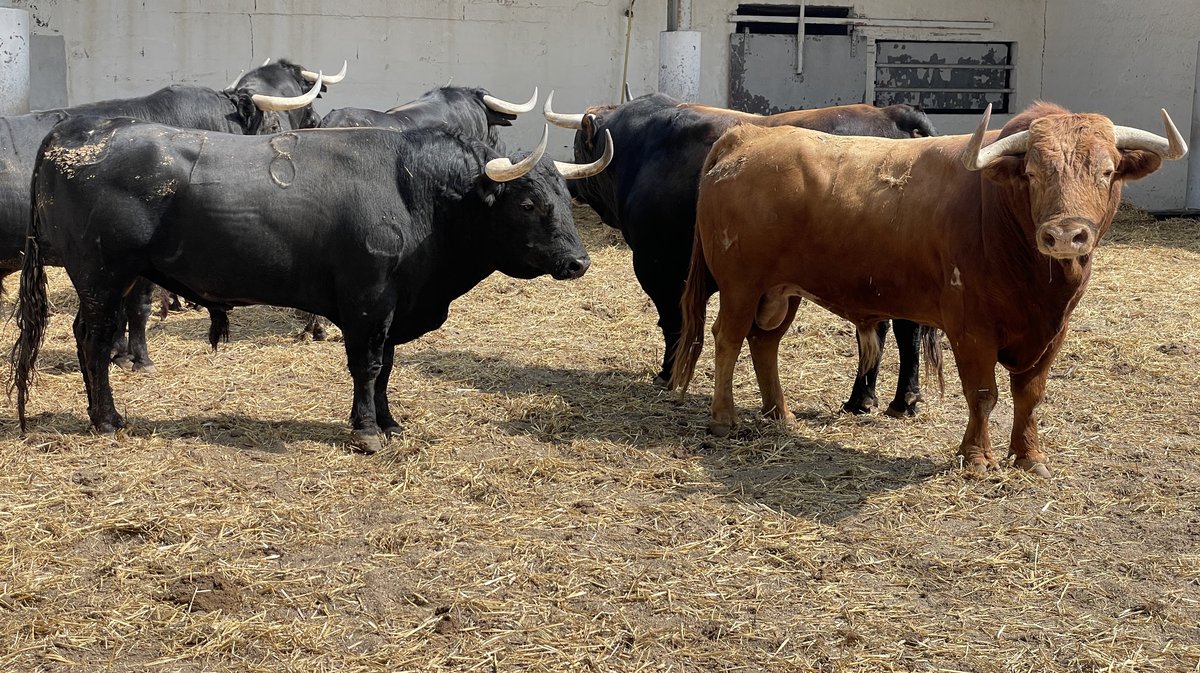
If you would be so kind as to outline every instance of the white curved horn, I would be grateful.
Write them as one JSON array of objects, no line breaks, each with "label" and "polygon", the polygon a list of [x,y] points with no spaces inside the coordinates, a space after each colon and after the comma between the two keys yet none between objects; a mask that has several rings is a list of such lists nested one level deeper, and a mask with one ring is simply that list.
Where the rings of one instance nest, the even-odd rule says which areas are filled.
[{"label": "white curved horn", "polygon": [[547,121],[559,127],[578,130],[582,128],[583,114],[563,114],[554,112],[552,108],[552,102],[554,91],[552,90],[548,96],[543,107],[543,114]]},{"label": "white curved horn", "polygon": [[1028,148],[1028,131],[1022,131],[999,140],[981,150],[981,146],[990,120],[992,106],[990,103],[984,112],[982,121],[970,139],[961,156],[962,163],[969,171],[980,171],[1002,156],[1020,154],[1026,152]]},{"label": "white curved horn", "polygon": [[[323,84],[328,85],[337,84],[343,80],[347,70],[348,62],[344,60],[342,68],[337,74],[329,76],[323,76]],[[300,71],[303,78],[310,82],[314,81],[321,73],[304,70]]]},{"label": "white curved horn", "polygon": [[231,90],[235,89],[237,84],[240,80],[245,71],[244,69],[240,69],[238,74],[225,88],[224,90]]},{"label": "white curved horn", "polygon": [[312,103],[319,95],[322,83],[322,79],[319,75],[312,88],[306,93],[296,97],[274,96],[259,94],[254,94],[251,99],[259,109],[266,111],[286,111],[304,107]]},{"label": "white curved horn", "polygon": [[1182,136],[1174,124],[1166,110],[1162,108],[1161,113],[1167,135],[1167,139],[1136,127],[1114,126],[1114,132],[1117,148],[1122,149],[1139,149],[1151,151],[1168,160],[1176,160],[1184,157],[1188,151],[1188,147]]},{"label": "white curved horn", "polygon": [[261,67],[265,66],[269,64],[271,60],[271,57],[268,57],[263,63]]},{"label": "white curved horn", "polygon": [[483,100],[487,107],[497,112],[506,114],[519,115],[530,111],[535,107],[538,96],[538,88],[535,86],[532,97],[525,104],[516,104],[502,100],[490,95],[484,95]]},{"label": "white curved horn", "polygon": [[610,130],[604,129],[606,144],[604,152],[601,158],[588,164],[579,164],[555,161],[555,166],[564,179],[579,179],[591,177],[603,171],[613,159],[614,148]]},{"label": "white curved horn", "polygon": [[485,166],[485,174],[495,182],[507,182],[521,177],[533,169],[544,153],[548,144],[548,125],[546,125],[540,142],[536,149],[528,156],[515,164],[507,156],[490,160]]}]

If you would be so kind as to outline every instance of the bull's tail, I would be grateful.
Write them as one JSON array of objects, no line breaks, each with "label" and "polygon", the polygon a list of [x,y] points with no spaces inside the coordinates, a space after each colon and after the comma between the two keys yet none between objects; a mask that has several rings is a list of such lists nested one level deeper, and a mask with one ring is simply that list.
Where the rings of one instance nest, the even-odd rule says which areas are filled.
[{"label": "bull's tail", "polygon": [[26,405],[35,373],[35,365],[48,323],[49,309],[47,282],[39,237],[41,225],[37,197],[33,193],[31,218],[27,234],[22,265],[17,309],[15,315],[20,334],[10,353],[10,376],[8,390],[10,397],[15,387],[17,394],[18,417],[22,435],[26,431],[27,423]]},{"label": "bull's tail", "polygon": [[941,331],[934,327],[921,324],[919,328],[918,335],[924,353],[926,373],[927,377],[936,371],[940,396],[944,396],[944,381],[943,356],[941,346]]},{"label": "bull's tail", "polygon": [[872,369],[878,366],[882,351],[882,339],[877,323],[866,326],[857,326],[857,340],[859,352],[859,359],[858,376],[861,377],[865,375]]},{"label": "bull's tail", "polygon": [[706,319],[707,300],[710,294],[707,290],[708,286],[708,269],[702,246],[699,227],[697,227],[693,237],[693,246],[689,272],[681,301],[682,325],[680,337],[676,345],[675,357],[670,379],[669,388],[685,393],[694,374],[695,367],[703,347],[703,330]]}]

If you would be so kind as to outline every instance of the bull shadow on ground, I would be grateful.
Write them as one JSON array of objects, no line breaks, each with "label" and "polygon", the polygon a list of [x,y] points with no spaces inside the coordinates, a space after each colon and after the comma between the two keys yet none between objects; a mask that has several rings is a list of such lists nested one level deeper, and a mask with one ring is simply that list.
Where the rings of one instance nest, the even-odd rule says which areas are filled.
[{"label": "bull shadow on ground", "polygon": [[[306,322],[295,316],[292,310],[270,306],[241,307],[229,312],[229,341],[251,341],[265,337],[286,336],[298,338]],[[164,318],[153,317],[149,327],[150,332],[162,331],[179,338],[207,343],[209,338],[210,319],[206,310],[188,310],[171,312]],[[340,332],[330,328],[331,337],[340,337]]]},{"label": "bull shadow on ground", "polygon": [[[154,419],[135,414],[126,418],[128,425],[118,436],[117,443],[124,437],[143,439],[153,436],[172,441],[193,440],[209,444],[219,445],[246,452],[284,453],[290,450],[289,445],[300,441],[312,441],[345,450],[350,436],[347,425],[289,419],[263,419],[236,414],[219,413],[210,415],[198,415],[166,419]],[[83,438],[89,435],[99,441],[113,441],[95,434],[86,415],[57,412],[35,413],[29,417],[29,441],[35,444],[52,443],[51,437],[58,435]],[[16,432],[16,423],[6,419],[3,424],[6,431]]]},{"label": "bull shadow on ground", "polygon": [[426,351],[397,358],[400,366],[414,368],[428,376],[466,384],[484,392],[512,395],[505,418],[495,422],[507,434],[531,436],[546,443],[565,443],[575,440],[597,440],[629,445],[681,461],[698,457],[712,478],[723,484],[729,496],[823,521],[836,521],[853,513],[872,494],[904,487],[951,468],[951,461],[937,462],[921,456],[899,458],[856,448],[809,434],[808,424],[825,425],[834,416],[822,411],[796,410],[800,423],[795,429],[762,418],[755,409],[739,408],[740,425],[729,438],[713,438],[705,428],[711,396],[690,394],[683,400],[645,380],[641,373],[622,370],[597,371],[543,367],[465,352]]}]

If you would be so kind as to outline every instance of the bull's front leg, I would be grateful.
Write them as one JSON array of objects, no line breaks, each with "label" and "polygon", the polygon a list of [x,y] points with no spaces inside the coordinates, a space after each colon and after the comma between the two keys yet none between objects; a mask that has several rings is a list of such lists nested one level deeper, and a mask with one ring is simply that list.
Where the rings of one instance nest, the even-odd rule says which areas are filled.
[{"label": "bull's front leg", "polygon": [[1044,477],[1051,476],[1046,464],[1047,457],[1041,449],[1037,426],[1036,408],[1044,398],[1045,387],[1051,365],[1065,338],[1066,332],[1065,327],[1053,340],[1034,367],[1023,371],[1010,373],[1010,383],[1014,401],[1014,415],[1009,454],[1014,457],[1016,466]]},{"label": "bull's front leg", "polygon": [[387,388],[393,365],[395,345],[388,344],[383,347],[382,367],[375,381],[374,401],[377,425],[384,434],[389,437],[402,431],[400,423],[394,419],[390,411]]},{"label": "bull's front leg", "polygon": [[968,424],[959,450],[965,469],[982,475],[990,469],[997,469],[999,464],[992,452],[988,421],[998,399],[995,371],[997,360],[996,349],[979,345],[954,350],[969,414]]},{"label": "bull's front leg", "polygon": [[[139,278],[123,301],[123,309],[128,331],[128,352],[122,355],[120,360],[115,361],[121,366],[130,365],[134,371],[140,371],[147,374],[156,374],[156,368],[148,353],[148,349],[146,332],[151,312],[151,308],[155,285],[145,278]],[[119,334],[119,339],[124,337]]]},{"label": "bull's front leg", "polygon": [[353,399],[350,417],[352,429],[352,445],[363,453],[372,454],[382,450],[376,404],[376,382],[383,369],[385,329],[378,329],[347,326],[343,331],[348,367],[353,383]]}]

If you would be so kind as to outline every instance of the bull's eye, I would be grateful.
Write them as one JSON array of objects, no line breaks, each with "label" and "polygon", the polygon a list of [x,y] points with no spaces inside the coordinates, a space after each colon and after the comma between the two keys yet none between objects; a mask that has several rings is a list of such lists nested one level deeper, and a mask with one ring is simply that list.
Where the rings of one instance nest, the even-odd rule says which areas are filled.
[{"label": "bull's eye", "polygon": [[1113,169],[1107,169],[1102,172],[1102,177],[1106,179],[1110,179],[1114,176],[1115,172]]},{"label": "bull's eye", "polygon": [[534,209],[534,205],[531,200],[525,199],[521,204],[522,209],[526,211],[531,211]]}]

